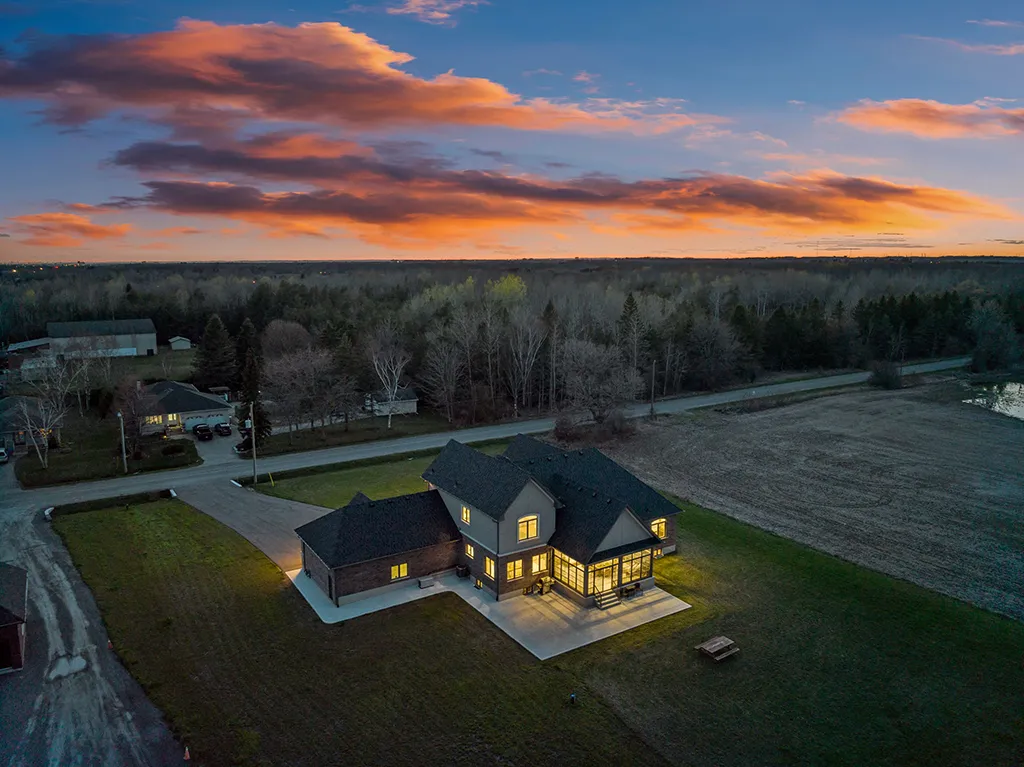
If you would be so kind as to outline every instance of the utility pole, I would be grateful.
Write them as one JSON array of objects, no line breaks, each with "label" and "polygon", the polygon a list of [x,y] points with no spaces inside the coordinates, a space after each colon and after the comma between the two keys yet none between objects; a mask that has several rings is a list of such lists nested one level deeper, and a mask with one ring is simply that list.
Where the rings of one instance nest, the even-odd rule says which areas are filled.
[{"label": "utility pole", "polygon": [[117,415],[120,427],[121,443],[121,449],[124,473],[127,474],[128,472],[126,456],[125,437],[123,415],[121,411],[117,411]]},{"label": "utility pole", "polygon": [[253,463],[253,486],[255,487],[257,483],[257,465],[256,442],[256,434],[257,430],[254,418],[254,403],[250,402],[250,432],[251,448]]},{"label": "utility pole", "polygon": [[655,416],[655,389],[656,367],[656,360],[652,359],[651,378],[650,414],[652,420]]}]

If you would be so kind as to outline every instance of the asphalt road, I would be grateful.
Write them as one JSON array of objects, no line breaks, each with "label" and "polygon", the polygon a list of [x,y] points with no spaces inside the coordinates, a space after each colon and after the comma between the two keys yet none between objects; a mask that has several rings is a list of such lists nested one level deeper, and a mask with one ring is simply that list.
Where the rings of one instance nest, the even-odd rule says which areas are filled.
[{"label": "asphalt road", "polygon": [[[64,503],[167,488],[186,488],[245,475],[252,464],[241,460],[219,460],[184,469],[35,490],[20,490],[13,479],[13,466],[0,466],[0,558],[29,570],[28,664],[23,672],[0,676],[0,767],[47,765],[167,765],[180,763],[182,753],[156,709],[107,648],[107,636],[94,601],[60,541],[42,518],[43,508]],[[261,474],[441,447],[450,439],[471,442],[550,431],[555,423],[551,417],[272,457],[258,461]],[[662,415],[748,400],[866,383],[869,373],[853,373],[755,387],[657,402],[654,410]],[[966,366],[967,357],[906,366],[906,374],[937,372]],[[636,404],[626,411],[633,418],[648,414],[650,405]]]}]

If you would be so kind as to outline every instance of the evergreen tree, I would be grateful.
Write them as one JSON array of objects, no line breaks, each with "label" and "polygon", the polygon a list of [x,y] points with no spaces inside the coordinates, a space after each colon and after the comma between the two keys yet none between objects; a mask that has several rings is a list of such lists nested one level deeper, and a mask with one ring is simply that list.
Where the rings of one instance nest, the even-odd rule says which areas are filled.
[{"label": "evergreen tree", "polygon": [[246,316],[239,330],[235,343],[235,360],[238,366],[238,371],[236,376],[235,385],[236,390],[241,390],[243,384],[244,364],[248,357],[250,350],[258,359],[262,358],[258,334],[254,325],[250,319]]},{"label": "evergreen tree", "polygon": [[251,348],[247,354],[242,370],[239,402],[237,416],[239,422],[244,423],[250,416],[250,405],[254,421],[251,434],[255,437],[257,448],[270,436],[272,430],[270,420],[262,400],[261,392],[262,370],[262,362]]},{"label": "evergreen tree", "polygon": [[219,315],[213,313],[207,322],[201,343],[197,349],[193,364],[193,381],[198,388],[208,388],[212,386],[229,386],[233,383],[236,369],[234,344]]}]

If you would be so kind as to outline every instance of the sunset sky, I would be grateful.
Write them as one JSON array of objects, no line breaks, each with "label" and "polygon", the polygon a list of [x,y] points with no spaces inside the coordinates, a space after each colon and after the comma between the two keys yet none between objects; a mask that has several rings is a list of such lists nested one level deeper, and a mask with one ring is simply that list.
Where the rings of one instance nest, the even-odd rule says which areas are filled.
[{"label": "sunset sky", "polygon": [[1011,0],[826,3],[810,0],[639,0],[442,0],[334,1],[0,0],[0,261],[55,261],[660,256],[1024,254],[1024,6]]}]

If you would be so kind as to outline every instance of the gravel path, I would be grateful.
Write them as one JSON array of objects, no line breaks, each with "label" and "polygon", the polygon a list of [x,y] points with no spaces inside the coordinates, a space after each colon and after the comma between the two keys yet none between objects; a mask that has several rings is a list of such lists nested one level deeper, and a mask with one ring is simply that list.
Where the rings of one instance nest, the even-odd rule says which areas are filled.
[{"label": "gravel path", "polygon": [[624,445],[603,448],[653,485],[733,517],[852,561],[1024,621],[1024,422],[961,403],[937,401],[932,386],[899,392],[857,391],[749,414],[704,413],[643,426],[637,436]]}]

